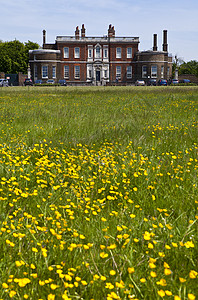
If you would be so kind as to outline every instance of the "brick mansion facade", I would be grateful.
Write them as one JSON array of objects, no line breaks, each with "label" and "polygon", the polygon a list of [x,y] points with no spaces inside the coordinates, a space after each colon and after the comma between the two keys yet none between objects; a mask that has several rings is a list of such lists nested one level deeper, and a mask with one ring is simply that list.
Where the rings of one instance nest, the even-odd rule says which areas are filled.
[{"label": "brick mansion facade", "polygon": [[167,33],[166,29],[163,32],[163,40],[162,51],[158,51],[157,44],[157,34],[154,35],[153,49],[148,51],[139,51],[139,37],[116,37],[114,26],[109,25],[108,34],[102,37],[90,37],[86,36],[86,31],[83,23],[81,31],[76,26],[75,36],[57,36],[54,44],[46,44],[46,31],[43,29],[43,45],[42,49],[32,50],[29,51],[31,74],[33,81],[40,79],[44,82],[50,79],[54,79],[56,83],[61,79],[66,79],[67,83],[71,85],[103,85],[112,84],[116,82],[120,84],[127,85],[133,84],[138,79],[142,79],[146,81],[153,77],[157,80],[162,78],[166,79],[170,79],[172,75],[172,57],[168,54]]}]

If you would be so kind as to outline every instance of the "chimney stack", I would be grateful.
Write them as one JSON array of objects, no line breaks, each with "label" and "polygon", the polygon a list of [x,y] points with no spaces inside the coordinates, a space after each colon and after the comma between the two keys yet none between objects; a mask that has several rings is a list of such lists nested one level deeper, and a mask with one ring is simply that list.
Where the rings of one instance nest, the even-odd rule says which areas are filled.
[{"label": "chimney stack", "polygon": [[108,33],[108,37],[115,37],[115,31],[114,26],[112,27],[111,23],[109,26]]},{"label": "chimney stack", "polygon": [[153,37],[153,51],[157,51],[157,34],[154,34]]},{"label": "chimney stack", "polygon": [[43,30],[43,45],[46,44],[46,30]]},{"label": "chimney stack", "polygon": [[163,51],[167,52],[168,51],[167,36],[167,30],[163,30]]},{"label": "chimney stack", "polygon": [[82,38],[86,37],[85,36],[85,29],[84,24],[82,24],[81,35]]},{"label": "chimney stack", "polygon": [[75,32],[75,37],[78,41],[79,37],[79,29],[77,25]]}]

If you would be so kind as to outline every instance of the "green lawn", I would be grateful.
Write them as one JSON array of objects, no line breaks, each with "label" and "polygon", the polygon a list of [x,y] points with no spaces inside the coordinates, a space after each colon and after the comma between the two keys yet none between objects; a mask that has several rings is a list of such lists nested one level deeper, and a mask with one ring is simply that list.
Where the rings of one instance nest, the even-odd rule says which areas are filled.
[{"label": "green lawn", "polygon": [[198,195],[197,191],[198,175],[198,87],[49,87],[11,87],[0,89],[0,264],[0,299],[57,299],[137,299],[155,299],[194,300],[198,294]]}]

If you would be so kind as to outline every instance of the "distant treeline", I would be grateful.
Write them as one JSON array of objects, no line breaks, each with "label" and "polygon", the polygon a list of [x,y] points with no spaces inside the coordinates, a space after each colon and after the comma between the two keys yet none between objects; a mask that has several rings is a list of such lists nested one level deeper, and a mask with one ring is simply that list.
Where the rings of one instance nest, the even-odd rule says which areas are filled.
[{"label": "distant treeline", "polygon": [[17,40],[13,40],[15,41],[4,42],[0,41],[0,72],[8,73],[12,73],[15,74],[20,72],[27,73],[28,64],[29,58],[29,50],[34,49],[38,49],[39,45],[36,43],[30,41],[23,43]]}]

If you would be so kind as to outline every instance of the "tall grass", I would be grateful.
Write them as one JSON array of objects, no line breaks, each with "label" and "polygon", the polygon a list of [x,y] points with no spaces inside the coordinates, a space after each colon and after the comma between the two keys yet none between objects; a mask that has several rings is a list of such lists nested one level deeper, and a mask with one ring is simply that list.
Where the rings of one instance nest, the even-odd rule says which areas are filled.
[{"label": "tall grass", "polygon": [[0,96],[0,209],[1,213],[0,218],[0,299],[125,299],[195,299],[198,294],[197,280],[198,276],[197,224],[198,220],[197,174],[198,166],[198,88],[194,87],[147,88],[143,87],[75,88],[39,88],[26,88],[0,89]]}]

